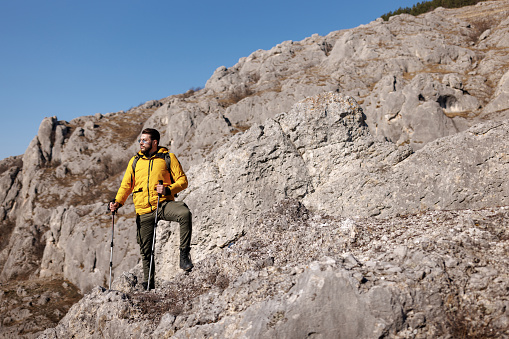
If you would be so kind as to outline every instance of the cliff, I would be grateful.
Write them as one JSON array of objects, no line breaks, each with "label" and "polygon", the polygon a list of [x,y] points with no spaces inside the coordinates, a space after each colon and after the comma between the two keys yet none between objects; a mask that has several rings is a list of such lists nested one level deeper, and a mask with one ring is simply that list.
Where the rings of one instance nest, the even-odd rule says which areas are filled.
[{"label": "cliff", "polygon": [[[471,326],[478,333],[502,332],[508,325],[506,289],[507,262],[503,259],[507,243],[508,161],[507,155],[509,11],[509,1],[490,1],[455,10],[440,9],[418,17],[403,15],[323,36],[315,35],[299,42],[287,41],[267,51],[258,50],[230,68],[218,68],[203,89],[148,102],[129,111],[81,117],[68,122],[52,117],[43,120],[38,133],[23,156],[0,161],[0,231],[0,280],[2,284],[2,335],[34,337],[67,314],[55,329],[48,329],[42,336],[117,337],[143,327],[147,336],[175,335],[180,336],[243,335],[247,337],[344,334],[362,337],[420,337],[453,334]],[[143,127],[154,127],[162,131],[162,144],[169,145],[187,171],[191,186],[181,195],[195,215],[192,256],[197,268],[185,276],[177,268],[176,226],[162,221],[157,242],[158,291],[143,295],[136,283],[139,270],[132,201],[122,208],[115,222],[114,291],[105,290],[109,269],[111,218],[105,207],[115,193],[128,160],[137,150],[135,141]],[[86,296],[69,310],[79,291]],[[43,310],[42,305],[56,307],[58,312]],[[154,311],[149,306],[155,302],[162,307]]]}]

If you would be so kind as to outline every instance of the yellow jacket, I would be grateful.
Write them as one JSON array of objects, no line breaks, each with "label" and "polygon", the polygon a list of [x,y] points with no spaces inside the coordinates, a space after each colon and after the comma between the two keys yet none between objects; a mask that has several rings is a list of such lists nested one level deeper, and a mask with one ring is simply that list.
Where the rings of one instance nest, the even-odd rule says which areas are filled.
[{"label": "yellow jacket", "polygon": [[[163,181],[163,185],[171,190],[171,195],[161,195],[160,202],[168,200],[174,200],[174,195],[188,187],[187,178],[177,158],[173,153],[169,153],[167,149],[163,147],[159,147],[158,151],[159,155],[154,154],[149,158],[140,152],[136,155],[139,157],[135,167],[135,172],[133,176],[132,164],[136,156],[133,156],[130,160],[115,199],[120,204],[124,205],[129,195],[132,193],[136,212],[139,215],[151,212],[157,208],[157,203],[158,195],[155,189],[160,179]],[[168,152],[171,160],[170,169],[171,173],[168,171],[166,162],[163,155]]]}]

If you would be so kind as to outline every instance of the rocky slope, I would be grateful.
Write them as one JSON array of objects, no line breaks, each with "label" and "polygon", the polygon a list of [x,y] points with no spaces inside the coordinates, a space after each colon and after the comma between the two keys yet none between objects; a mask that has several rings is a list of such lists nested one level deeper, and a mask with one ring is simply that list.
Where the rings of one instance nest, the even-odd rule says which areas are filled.
[{"label": "rocky slope", "polygon": [[[509,186],[501,179],[509,176],[509,121],[478,125],[462,133],[438,140],[411,155],[408,147],[399,147],[389,142],[376,141],[367,130],[360,107],[350,98],[330,92],[301,101],[290,111],[236,136],[188,172],[195,188],[183,197],[195,214],[198,226],[195,230],[193,251],[197,269],[186,275],[175,271],[177,240],[172,226],[162,222],[158,229],[157,264],[157,290],[153,292],[139,291],[139,266],[116,280],[112,291],[97,287],[72,308],[55,329],[47,329],[39,338],[82,337],[161,337],[192,338],[225,337],[257,338],[282,337],[423,338],[457,336],[509,336],[508,288],[509,261],[505,258],[509,247],[507,207],[493,207],[498,204],[509,205]],[[458,145],[469,145],[473,161],[457,161]],[[372,209],[378,202],[373,192],[382,192],[386,209]],[[356,187],[347,198],[351,205],[344,203],[341,196],[348,191],[341,183]],[[335,163],[351,170],[328,171]],[[308,152],[329,154],[317,161]],[[430,200],[437,211],[422,213],[432,208],[424,205]],[[457,149],[452,157],[443,149]],[[327,192],[326,199],[320,199],[322,190]],[[431,169],[439,167],[444,171],[436,173]],[[468,176],[468,186],[460,179]],[[406,185],[394,185],[403,179]],[[324,177],[323,171],[335,178]]]},{"label": "rocky slope", "polygon": [[[137,150],[134,141],[143,127],[155,127],[163,132],[163,140],[178,156],[192,180],[189,188],[181,197],[191,206],[196,220],[192,258],[203,263],[250,236],[263,213],[283,199],[292,198],[305,205],[312,215],[328,215],[332,218],[369,218],[365,222],[400,220],[401,216],[435,210],[478,209],[503,216],[505,210],[489,210],[507,204],[507,143],[508,93],[509,1],[499,0],[455,10],[439,9],[416,18],[407,15],[397,16],[386,22],[379,20],[353,29],[329,33],[325,38],[316,35],[299,42],[287,41],[267,51],[258,50],[229,69],[222,67],[216,70],[203,89],[149,102],[130,111],[83,117],[67,122],[47,117],[24,155],[0,161],[0,237],[1,334],[31,336],[57,319],[41,312],[38,325],[23,327],[35,312],[29,304],[39,299],[15,290],[16,282],[25,283],[42,278],[47,289],[55,289],[65,280],[70,302],[60,311],[63,315],[73,301],[74,285],[89,298],[99,298],[97,285],[107,286],[111,219],[103,206],[115,193],[129,157]],[[134,236],[133,206],[126,205],[116,219],[114,277],[137,267],[138,251]],[[177,275],[175,224],[159,228],[158,278],[168,281]],[[402,334],[408,323],[398,326],[385,320],[380,333]],[[237,278],[220,271],[218,284],[223,288]],[[432,322],[424,322],[420,335],[434,332]],[[199,279],[190,286],[206,285],[195,273],[182,279]],[[496,231],[502,242],[496,244],[504,251],[504,234]],[[508,271],[501,266],[495,280]],[[131,291],[116,296],[129,300]],[[380,324],[380,317],[375,315],[370,324]],[[314,96],[331,90],[342,93]],[[156,321],[147,319],[151,329]],[[19,304],[9,302],[14,299],[23,301]],[[457,252],[459,260],[467,255]],[[189,308],[191,297],[183,306]],[[436,238],[448,235],[437,232]]]},{"label": "rocky slope", "polygon": [[158,338],[199,338],[222,337],[257,338],[333,337],[370,338],[388,337],[395,338],[507,338],[509,319],[507,312],[507,231],[508,215],[507,208],[435,212],[389,219],[335,218],[310,213],[295,201],[285,201],[274,206],[247,235],[223,251],[202,261],[195,271],[188,276],[180,275],[164,283],[156,292],[146,293],[134,288],[134,276],[125,273],[112,290],[97,287],[72,308],[56,328],[46,330],[39,338],[60,338],[76,336],[87,338],[149,337]]}]

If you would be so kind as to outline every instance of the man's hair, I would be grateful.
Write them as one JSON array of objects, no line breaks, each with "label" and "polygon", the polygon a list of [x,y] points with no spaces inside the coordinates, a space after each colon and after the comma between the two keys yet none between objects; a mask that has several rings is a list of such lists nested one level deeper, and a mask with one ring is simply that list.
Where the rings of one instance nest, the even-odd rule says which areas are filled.
[{"label": "man's hair", "polygon": [[158,146],[160,142],[160,134],[156,129],[150,128],[145,128],[142,132],[141,134],[146,134],[150,135],[152,141],[153,140],[157,140]]}]

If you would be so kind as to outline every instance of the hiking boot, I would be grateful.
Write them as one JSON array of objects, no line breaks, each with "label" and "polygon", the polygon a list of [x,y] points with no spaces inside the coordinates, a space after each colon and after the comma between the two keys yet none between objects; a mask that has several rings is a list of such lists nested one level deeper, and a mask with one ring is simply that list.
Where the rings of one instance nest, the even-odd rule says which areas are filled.
[{"label": "hiking boot", "polygon": [[[147,282],[142,282],[142,286],[143,290],[147,290]],[[151,290],[155,288],[155,284],[153,281],[150,285],[150,290]]]},{"label": "hiking boot", "polygon": [[194,266],[191,261],[190,254],[190,248],[186,248],[184,249],[180,249],[180,268],[186,271],[190,271]]}]

